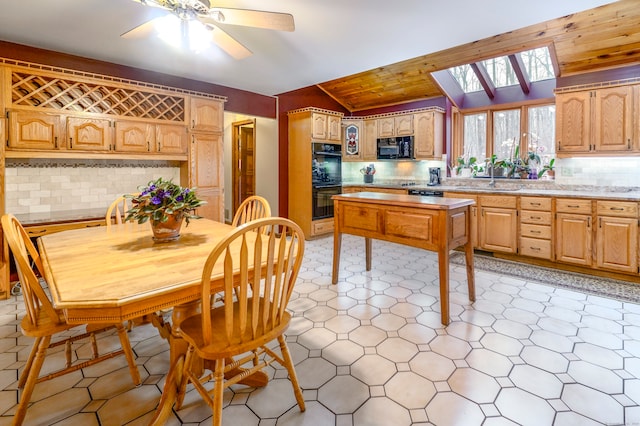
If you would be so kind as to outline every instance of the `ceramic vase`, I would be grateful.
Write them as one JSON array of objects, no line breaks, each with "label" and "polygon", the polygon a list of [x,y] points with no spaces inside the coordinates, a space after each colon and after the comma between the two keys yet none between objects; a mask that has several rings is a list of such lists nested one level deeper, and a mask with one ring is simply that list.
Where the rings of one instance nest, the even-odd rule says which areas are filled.
[{"label": "ceramic vase", "polygon": [[174,215],[168,215],[168,220],[164,222],[160,221],[150,220],[151,227],[153,232],[153,238],[155,242],[164,242],[173,241],[179,238],[180,234],[180,231],[184,218],[183,214],[176,214]]}]

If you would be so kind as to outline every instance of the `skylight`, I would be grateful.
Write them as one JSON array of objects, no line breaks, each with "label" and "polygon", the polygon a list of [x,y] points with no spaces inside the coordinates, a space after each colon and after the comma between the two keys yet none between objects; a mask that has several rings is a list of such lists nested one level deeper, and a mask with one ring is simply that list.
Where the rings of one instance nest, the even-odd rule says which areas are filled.
[{"label": "skylight", "polygon": [[542,47],[510,55],[493,58],[474,63],[453,67],[448,70],[464,92],[469,93],[484,90],[490,94],[495,88],[519,85],[525,88],[532,82],[554,78],[554,71],[548,47]]}]

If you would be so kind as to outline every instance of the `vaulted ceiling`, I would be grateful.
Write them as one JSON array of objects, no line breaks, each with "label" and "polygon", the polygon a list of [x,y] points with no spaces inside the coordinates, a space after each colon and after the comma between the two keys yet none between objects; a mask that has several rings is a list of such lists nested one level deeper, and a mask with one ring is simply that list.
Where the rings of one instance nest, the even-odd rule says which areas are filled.
[{"label": "vaulted ceiling", "polygon": [[640,2],[636,0],[625,0],[606,5],[458,46],[322,83],[318,86],[348,110],[357,111],[446,95],[431,73],[455,66],[543,46],[548,46],[558,65],[559,77],[640,63]]}]

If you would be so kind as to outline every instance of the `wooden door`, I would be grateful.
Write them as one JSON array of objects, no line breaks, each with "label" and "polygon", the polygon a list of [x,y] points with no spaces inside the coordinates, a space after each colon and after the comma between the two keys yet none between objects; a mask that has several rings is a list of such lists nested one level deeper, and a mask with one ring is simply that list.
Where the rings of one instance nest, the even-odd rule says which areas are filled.
[{"label": "wooden door", "polygon": [[516,210],[491,207],[481,207],[479,219],[480,223],[478,227],[480,232],[480,248],[491,251],[498,251],[508,253],[517,253],[517,214]]},{"label": "wooden door", "polygon": [[556,215],[556,260],[562,262],[586,266],[591,266],[592,262],[592,240],[591,217],[592,216],[558,212]]},{"label": "wooden door", "polygon": [[251,119],[232,123],[232,162],[233,166],[232,177],[233,198],[232,203],[234,213],[245,198],[255,195],[255,163],[256,165],[255,151],[255,119]]},{"label": "wooden door", "polygon": [[208,203],[196,210],[199,215],[209,219],[224,222],[223,159],[223,142],[222,135],[214,134],[193,134],[191,142],[191,161],[192,169],[190,186],[197,187],[197,196]]},{"label": "wooden door", "polygon": [[590,130],[591,120],[591,109],[590,104],[591,96],[591,92],[571,92],[573,93],[560,94],[556,95],[556,148],[558,152],[586,152],[590,150],[591,140],[591,134]]},{"label": "wooden door", "polygon": [[160,125],[156,125],[156,148],[158,152],[170,154],[185,154],[187,151],[188,142],[187,130],[186,126],[182,125],[159,124]]},{"label": "wooden door", "polygon": [[387,117],[378,119],[378,138],[395,137],[395,124],[394,117]]},{"label": "wooden door", "polygon": [[377,120],[373,119],[369,119],[364,121],[362,138],[361,142],[362,158],[363,161],[377,160]]},{"label": "wooden door", "polygon": [[632,87],[628,86],[626,87],[618,87],[594,91],[595,96],[593,98],[595,103],[594,124],[594,142],[596,151],[628,151],[632,149],[633,117]]},{"label": "wooden door", "polygon": [[402,115],[394,117],[394,121],[395,133],[396,136],[409,136],[414,134],[414,129],[413,114],[405,114],[407,115]]},{"label": "wooden door", "polygon": [[363,140],[363,120],[343,120],[344,132],[344,139],[342,142],[342,161],[361,161],[363,158],[362,144]]},{"label": "wooden door", "polygon": [[75,117],[67,117],[67,129],[68,149],[74,150],[109,151],[112,145],[113,136],[111,120],[103,119],[94,119]]},{"label": "wooden door", "polygon": [[9,128],[8,147],[18,149],[54,150],[59,148],[59,142],[61,124],[59,115],[38,112],[24,111],[9,111]]},{"label": "wooden door", "polygon": [[636,218],[604,217],[600,216],[598,219],[598,225],[596,233],[596,264],[600,268],[623,272],[636,273],[638,269],[638,221]]},{"label": "wooden door", "polygon": [[115,124],[115,150],[122,152],[150,152],[155,149],[155,141],[154,126],[148,123],[133,121],[126,121],[118,120]]},{"label": "wooden door", "polygon": [[328,115],[327,120],[327,138],[332,141],[341,142],[341,127],[342,129],[341,121],[341,117],[332,115]]}]

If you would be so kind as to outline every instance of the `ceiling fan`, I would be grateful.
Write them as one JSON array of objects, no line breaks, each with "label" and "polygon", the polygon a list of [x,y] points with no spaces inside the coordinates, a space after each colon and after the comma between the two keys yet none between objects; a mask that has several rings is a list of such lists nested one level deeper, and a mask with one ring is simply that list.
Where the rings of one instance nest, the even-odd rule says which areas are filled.
[{"label": "ceiling fan", "polygon": [[[181,31],[179,37],[184,42],[190,37],[203,38],[207,41],[212,41],[231,56],[236,59],[243,59],[253,54],[250,50],[234,38],[220,28],[219,24],[245,26],[291,32],[295,30],[294,20],[292,14],[243,9],[213,7],[209,0],[132,0],[145,5],[164,9],[179,19]],[[155,30],[158,24],[165,17],[159,17],[146,22],[121,35],[125,38],[135,38],[147,36]],[[194,23],[201,30],[198,36],[189,32],[189,27]]]}]

